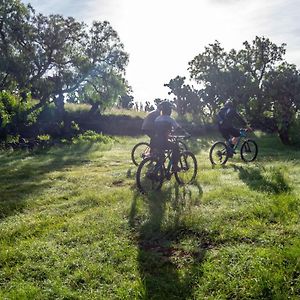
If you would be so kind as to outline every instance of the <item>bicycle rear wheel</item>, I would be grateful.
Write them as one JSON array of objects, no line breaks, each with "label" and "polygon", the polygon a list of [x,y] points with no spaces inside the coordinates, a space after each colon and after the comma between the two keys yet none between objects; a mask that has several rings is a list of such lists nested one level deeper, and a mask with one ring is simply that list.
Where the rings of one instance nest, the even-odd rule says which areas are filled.
[{"label": "bicycle rear wheel", "polygon": [[149,153],[150,155],[150,144],[146,142],[141,142],[137,144],[136,144],[133,148],[131,152],[131,158],[133,162],[137,167],[145,157],[146,158]]},{"label": "bicycle rear wheel", "polygon": [[178,183],[183,185],[191,183],[195,178],[197,174],[197,161],[195,156],[192,152],[188,151],[185,151],[181,152],[180,157],[178,163],[178,170],[179,171],[175,172],[175,177]]},{"label": "bicycle rear wheel", "polygon": [[228,158],[228,152],[226,144],[224,142],[218,141],[219,142],[215,142],[212,146],[209,153],[209,158],[212,164],[215,165],[223,165],[227,162]]},{"label": "bicycle rear wheel", "polygon": [[244,141],[241,147],[240,153],[241,155],[242,160],[246,162],[251,162],[255,160],[257,156],[258,152],[258,147],[255,141],[253,140],[247,139],[249,140]]},{"label": "bicycle rear wheel", "polygon": [[163,182],[164,174],[163,168],[160,164],[157,158],[150,157],[145,159],[139,164],[136,175],[136,181],[138,189],[143,193],[147,193],[152,191],[159,190],[161,187]]}]

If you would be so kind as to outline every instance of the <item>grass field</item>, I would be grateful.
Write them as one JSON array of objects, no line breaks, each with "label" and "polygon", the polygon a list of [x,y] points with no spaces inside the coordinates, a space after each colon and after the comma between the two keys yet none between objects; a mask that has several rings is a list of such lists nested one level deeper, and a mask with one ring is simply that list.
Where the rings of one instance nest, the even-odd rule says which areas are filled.
[{"label": "grass field", "polygon": [[162,190],[149,196],[142,196],[136,191],[135,180],[136,167],[130,162],[130,151],[134,144],[144,138],[118,138],[111,147],[94,144],[81,144],[54,148],[33,152],[0,152],[0,299],[300,299],[300,150],[282,146],[275,137],[260,135],[257,139],[259,147],[259,154],[256,163],[244,164],[238,156],[230,160],[225,167],[212,168],[208,158],[208,150],[213,140],[206,137],[192,140],[189,145],[196,155],[199,168],[196,184],[184,187],[178,186],[174,179],[164,184]]}]

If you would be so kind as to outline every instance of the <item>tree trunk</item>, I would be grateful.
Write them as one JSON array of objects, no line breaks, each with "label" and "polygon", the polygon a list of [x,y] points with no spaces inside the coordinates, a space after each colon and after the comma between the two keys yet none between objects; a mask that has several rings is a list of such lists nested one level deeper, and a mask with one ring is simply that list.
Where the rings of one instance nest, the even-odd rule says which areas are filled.
[{"label": "tree trunk", "polygon": [[283,144],[286,145],[290,145],[291,143],[288,131],[288,128],[283,128],[279,130],[278,131],[279,137]]},{"label": "tree trunk", "polygon": [[60,121],[61,120],[63,119],[65,113],[64,102],[64,96],[63,94],[59,94],[57,98],[54,99],[54,101],[57,111]]},{"label": "tree trunk", "polygon": [[99,103],[93,103],[91,104],[91,108],[89,112],[91,115],[97,114],[96,113],[99,107]]}]

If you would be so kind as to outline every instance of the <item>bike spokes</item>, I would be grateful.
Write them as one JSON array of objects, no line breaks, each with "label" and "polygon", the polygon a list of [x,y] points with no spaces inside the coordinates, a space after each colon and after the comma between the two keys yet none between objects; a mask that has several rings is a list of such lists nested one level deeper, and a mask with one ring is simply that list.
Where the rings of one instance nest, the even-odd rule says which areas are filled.
[{"label": "bike spokes", "polygon": [[256,142],[253,140],[247,140],[242,144],[241,151],[241,158],[246,162],[251,162],[255,160],[257,156],[258,150],[258,148]]},{"label": "bike spokes", "polygon": [[150,154],[150,147],[149,143],[143,142],[136,144],[132,150],[131,157],[134,164],[138,166],[143,159],[147,158]]},{"label": "bike spokes", "polygon": [[226,144],[223,142],[216,142],[211,148],[210,150],[209,157],[212,164],[217,165],[221,165],[226,163],[228,159],[228,150]]},{"label": "bike spokes", "polygon": [[175,176],[178,183],[183,184],[187,184],[192,182],[195,178],[197,174],[197,162],[195,157],[194,154],[189,151],[185,151],[180,154],[180,156],[178,164],[178,169],[176,173],[175,171]]},{"label": "bike spokes", "polygon": [[136,177],[137,181],[137,185],[141,192],[146,193],[151,191],[160,189],[161,186],[163,181],[163,169],[157,160],[152,158],[146,158],[146,159],[142,161],[138,168]]}]

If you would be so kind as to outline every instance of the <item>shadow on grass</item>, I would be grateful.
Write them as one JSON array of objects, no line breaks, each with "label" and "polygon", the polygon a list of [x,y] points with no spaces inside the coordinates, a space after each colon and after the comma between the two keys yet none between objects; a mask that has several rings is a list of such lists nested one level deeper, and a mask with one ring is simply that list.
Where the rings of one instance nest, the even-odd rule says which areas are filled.
[{"label": "shadow on grass", "polygon": [[233,165],[234,169],[239,172],[239,178],[248,185],[251,189],[256,190],[261,192],[265,192],[275,194],[290,192],[291,189],[284,175],[280,169],[276,168],[270,168],[267,173],[266,170],[262,168],[248,168],[250,167],[245,168],[241,166]]},{"label": "shadow on grass", "polygon": [[[208,235],[205,231],[201,232],[189,228],[184,220],[187,216],[188,211],[200,202],[203,193],[200,185],[196,183],[194,186],[181,187],[176,184],[172,185],[168,188],[158,192],[154,192],[145,196],[136,193],[133,198],[129,219],[129,223],[136,238],[139,250],[138,257],[139,269],[144,286],[144,299],[188,299],[192,298],[195,286],[202,274],[201,268],[201,264],[205,256],[207,249],[212,247]],[[148,216],[139,216],[137,200],[144,200],[148,209]],[[189,247],[184,247],[184,241],[192,241],[193,246]]]},{"label": "shadow on grass", "polygon": [[85,155],[90,149],[93,144],[84,144],[86,145],[66,146],[58,147],[46,149],[41,151],[31,152],[20,151],[16,152],[1,152],[0,157],[0,220],[6,217],[21,211],[24,207],[28,198],[32,195],[37,194],[44,189],[52,187],[56,182],[51,182],[51,179],[47,178],[47,174],[51,172],[60,170],[69,166],[75,165],[79,165],[86,162]]}]

